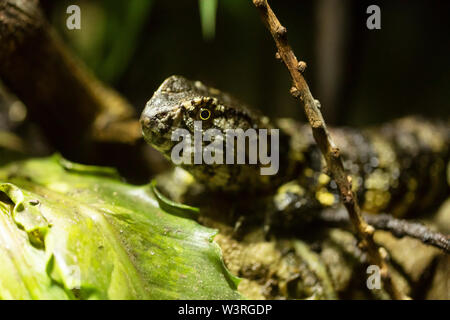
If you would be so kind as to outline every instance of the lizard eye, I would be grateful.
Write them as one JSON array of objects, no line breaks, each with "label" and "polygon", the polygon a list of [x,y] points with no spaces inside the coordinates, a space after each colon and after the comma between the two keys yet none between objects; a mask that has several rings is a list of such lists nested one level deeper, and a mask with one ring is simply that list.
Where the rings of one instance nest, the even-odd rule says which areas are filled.
[{"label": "lizard eye", "polygon": [[200,119],[204,120],[208,120],[210,118],[211,114],[211,112],[207,109],[202,108],[200,111]]}]

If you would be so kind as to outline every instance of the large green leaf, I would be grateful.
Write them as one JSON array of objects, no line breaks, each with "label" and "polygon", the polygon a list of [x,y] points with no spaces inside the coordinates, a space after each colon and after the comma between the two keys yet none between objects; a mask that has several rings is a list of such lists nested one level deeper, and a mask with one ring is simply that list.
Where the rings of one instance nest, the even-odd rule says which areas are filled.
[{"label": "large green leaf", "polygon": [[219,247],[212,241],[215,231],[200,225],[190,218],[196,214],[196,209],[168,201],[150,185],[134,186],[122,182],[113,169],[74,164],[56,156],[49,158],[16,162],[0,169],[0,298],[7,299],[185,299],[234,299],[242,297],[236,290],[237,280],[224,267]]}]

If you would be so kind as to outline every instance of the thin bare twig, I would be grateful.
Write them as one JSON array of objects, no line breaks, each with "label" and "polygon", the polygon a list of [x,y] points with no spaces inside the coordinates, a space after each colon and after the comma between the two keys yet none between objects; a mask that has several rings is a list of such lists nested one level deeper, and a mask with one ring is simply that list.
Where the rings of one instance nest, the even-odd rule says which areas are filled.
[{"label": "thin bare twig", "polygon": [[367,251],[370,261],[380,267],[381,275],[385,290],[395,299],[407,299],[408,297],[403,294],[398,290],[389,274],[388,267],[384,257],[386,251],[381,249],[375,242],[373,238],[374,228],[366,223],[361,215],[360,208],[351,187],[351,180],[344,169],[339,149],[333,141],[328,131],[324,120],[319,108],[319,102],[313,98],[307,83],[302,74],[306,66],[305,62],[299,62],[289,44],[287,38],[287,29],[280,22],[268,4],[266,0],[252,0],[254,5],[259,9],[262,18],[266,26],[270,32],[276,44],[278,51],[276,57],[282,60],[289,71],[293,81],[293,86],[290,92],[294,97],[299,99],[303,102],[306,115],[311,126],[314,138],[320,149],[327,163],[328,170],[338,186],[341,198],[349,214],[350,219],[355,229],[360,246]]},{"label": "thin bare twig", "polygon": [[[441,233],[432,231],[426,226],[419,222],[414,222],[395,218],[387,214],[373,214],[363,213],[363,216],[366,221],[377,230],[383,230],[388,231],[397,238],[401,238],[405,236],[420,240],[422,243],[430,245],[440,249],[450,255],[450,237]],[[327,223],[346,224],[350,223],[347,211],[345,210],[323,210],[320,214],[319,220]]]}]

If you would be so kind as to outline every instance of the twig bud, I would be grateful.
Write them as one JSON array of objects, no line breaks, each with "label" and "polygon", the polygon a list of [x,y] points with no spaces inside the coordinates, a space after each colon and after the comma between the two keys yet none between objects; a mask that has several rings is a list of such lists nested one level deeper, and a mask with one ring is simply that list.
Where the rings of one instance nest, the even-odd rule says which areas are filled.
[{"label": "twig bud", "polygon": [[276,31],[276,33],[279,39],[280,38],[285,38],[287,34],[287,29],[283,26],[279,26]]},{"label": "twig bud", "polygon": [[[368,235],[373,236],[373,235],[375,231],[374,227],[370,225],[367,225],[365,229],[365,231]],[[383,259],[386,257],[383,257],[381,248],[379,248],[380,254],[382,255]]]},{"label": "twig bud", "polygon": [[301,73],[305,73],[304,72],[307,66],[306,62],[302,61],[301,60],[298,64],[298,69]]},{"label": "twig bud", "polygon": [[277,60],[281,60],[282,59],[280,53],[277,51],[275,55],[275,57]]},{"label": "twig bud", "polygon": [[319,100],[315,99],[314,101],[317,108],[320,109],[321,109],[321,104]]},{"label": "twig bud", "polygon": [[379,247],[379,252],[382,259],[384,260],[388,259],[389,255],[387,251],[384,247]]},{"label": "twig bud", "polygon": [[334,158],[338,158],[340,155],[340,149],[337,147],[332,147],[330,152],[331,154]]},{"label": "twig bud", "polygon": [[300,91],[294,86],[292,86],[290,90],[291,95],[295,98],[299,98],[300,96]]},{"label": "twig bud", "polygon": [[254,5],[258,8],[263,9],[261,8],[265,8],[267,7],[266,4],[266,0],[253,0]]}]

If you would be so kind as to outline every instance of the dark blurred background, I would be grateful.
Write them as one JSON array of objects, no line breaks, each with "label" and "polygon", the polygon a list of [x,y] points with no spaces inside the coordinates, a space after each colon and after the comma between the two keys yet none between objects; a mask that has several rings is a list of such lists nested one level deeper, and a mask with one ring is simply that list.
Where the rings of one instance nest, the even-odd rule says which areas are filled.
[{"label": "dark blurred background", "polygon": [[[283,65],[274,59],[275,49],[274,44],[250,0],[219,0],[214,15],[214,4],[205,4],[208,0],[165,1],[161,0],[97,1],[87,0],[75,2],[81,7],[82,30],[69,31],[65,26],[66,8],[74,1],[56,1],[44,0],[42,3],[49,18],[68,43],[99,77],[117,89],[140,111],[161,82],[171,74],[181,74],[230,92],[250,105],[261,109],[270,116],[290,116],[303,119],[302,108],[289,96],[290,78]],[[335,125],[361,125],[372,124],[413,113],[436,117],[448,117],[450,109],[450,20],[450,2],[433,0],[388,1],[336,0],[271,0],[271,5],[281,21],[287,28],[290,42],[298,58],[307,62],[306,76],[314,96],[322,102],[323,112],[328,123]],[[372,3],[381,7],[381,30],[368,30],[366,26],[367,8]]]}]

